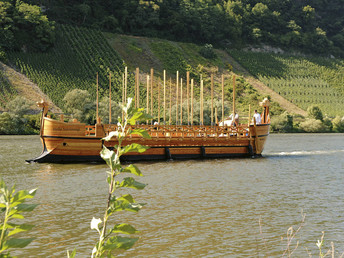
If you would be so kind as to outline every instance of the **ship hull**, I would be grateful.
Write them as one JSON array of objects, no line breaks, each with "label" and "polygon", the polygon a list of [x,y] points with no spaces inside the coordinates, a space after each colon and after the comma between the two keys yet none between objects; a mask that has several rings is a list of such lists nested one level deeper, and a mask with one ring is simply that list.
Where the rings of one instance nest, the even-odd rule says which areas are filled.
[{"label": "ship hull", "polygon": [[[198,159],[225,158],[240,157],[251,157],[260,156],[264,148],[265,143],[269,133],[269,124],[264,124],[260,125],[251,125],[244,127],[235,127],[225,128],[217,126],[202,127],[198,126],[179,126],[178,128],[174,126],[160,126],[156,127],[148,126],[141,126],[149,132],[151,139],[146,139],[137,136],[127,138],[122,144],[127,145],[135,142],[150,147],[149,149],[142,153],[134,152],[127,153],[121,157],[122,161],[136,161]],[[102,162],[100,152],[104,146],[111,149],[119,143],[115,140],[107,141],[102,140],[109,132],[114,130],[113,125],[94,126],[90,132],[83,123],[66,123],[48,118],[44,118],[44,128],[42,132],[41,139],[43,146],[42,154],[36,158],[26,161],[60,163],[79,162]]]}]

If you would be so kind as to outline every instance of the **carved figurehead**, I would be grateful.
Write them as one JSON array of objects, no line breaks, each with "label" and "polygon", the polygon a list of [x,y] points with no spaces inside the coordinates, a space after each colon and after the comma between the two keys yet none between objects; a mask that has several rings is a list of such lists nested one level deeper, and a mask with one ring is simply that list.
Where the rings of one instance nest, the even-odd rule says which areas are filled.
[{"label": "carved figurehead", "polygon": [[266,107],[270,106],[270,100],[269,102],[268,98],[264,98],[264,100],[258,104],[261,106]]},{"label": "carved figurehead", "polygon": [[39,102],[36,102],[37,106],[41,108],[42,108],[41,125],[40,132],[40,136],[42,136],[44,127],[44,117],[48,116],[47,115],[49,106],[47,102],[46,103],[43,99]]},{"label": "carved figurehead", "polygon": [[41,108],[42,108],[42,115],[44,118],[47,114],[49,106],[47,102],[46,103],[43,99],[39,102],[36,102],[37,106]]}]

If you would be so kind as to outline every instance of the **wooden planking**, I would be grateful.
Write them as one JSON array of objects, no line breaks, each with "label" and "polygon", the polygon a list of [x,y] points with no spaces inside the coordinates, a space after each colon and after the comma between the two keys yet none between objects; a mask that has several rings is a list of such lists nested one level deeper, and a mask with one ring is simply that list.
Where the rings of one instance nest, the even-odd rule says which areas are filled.
[{"label": "wooden planking", "polygon": [[[217,155],[223,156],[230,155],[245,155],[249,153],[249,144],[253,147],[254,153],[258,154],[262,153],[269,130],[269,124],[260,125],[247,127],[243,126],[236,127],[202,126],[152,126],[148,125],[138,127],[143,129],[147,129],[152,138],[146,139],[135,135],[127,138],[122,144],[125,145],[135,142],[152,147],[144,153],[133,153],[127,154],[133,156],[152,156],[160,157],[167,156],[166,147],[169,149],[169,155],[183,157],[181,156],[205,157],[208,155],[216,156]],[[70,156],[98,156],[102,148],[102,143],[101,138],[94,135],[87,135],[88,131],[92,131],[92,126],[87,126],[82,123],[67,123],[47,118],[44,119],[44,140],[47,150],[52,154]],[[114,125],[103,125],[102,127],[107,133],[116,129]],[[116,139],[104,144],[110,148],[117,144]],[[251,141],[247,129],[249,129],[252,136]]]},{"label": "wooden planking", "polygon": [[[48,152],[50,150],[52,154],[61,155],[99,155],[100,152],[102,148],[102,143],[101,141],[97,141],[84,139],[80,140],[81,139],[52,139],[46,138],[45,140]],[[55,141],[55,145],[54,147],[50,144]]]},{"label": "wooden planking", "polygon": [[247,154],[248,152],[248,147],[246,146],[241,146],[243,147],[237,146],[239,147],[206,147],[205,150],[206,154]]},{"label": "wooden planking", "polygon": [[63,136],[61,135],[68,136],[75,136],[73,137],[80,136],[85,136],[86,131],[85,128],[85,124],[76,122],[74,123],[67,123],[55,120],[48,118],[44,118],[44,122],[43,135],[56,136]]},{"label": "wooden planking", "polygon": [[141,156],[146,155],[165,155],[165,148],[161,147],[163,148],[151,148],[142,153],[134,152],[126,153],[125,156],[138,156],[143,155]]}]

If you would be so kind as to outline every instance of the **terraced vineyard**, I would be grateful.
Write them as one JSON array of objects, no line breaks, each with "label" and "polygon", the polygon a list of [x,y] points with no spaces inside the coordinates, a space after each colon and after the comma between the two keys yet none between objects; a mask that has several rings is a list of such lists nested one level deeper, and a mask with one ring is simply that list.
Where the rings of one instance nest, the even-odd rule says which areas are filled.
[{"label": "terraced vineyard", "polygon": [[301,57],[282,55],[259,53],[232,50],[228,52],[243,66],[252,74],[254,75],[276,92],[301,108],[306,110],[308,106],[314,104],[319,106],[324,113],[330,116],[344,115],[344,60],[321,58],[322,57],[313,58]]},{"label": "terraced vineyard", "polygon": [[[124,70],[124,66],[123,62],[114,49],[109,46],[106,40],[101,32],[84,28],[79,28],[71,26],[59,25],[57,28],[57,38],[55,47],[46,53],[9,53],[9,61],[16,66],[18,70],[26,75],[33,81],[38,84],[42,91],[48,95],[57,105],[62,106],[62,100],[65,94],[72,89],[76,88],[89,90],[90,94],[95,96],[96,90],[96,74],[99,73],[99,79],[100,91],[106,91],[108,87],[108,75],[110,70],[114,75],[112,79],[114,83],[114,91],[121,91],[122,79],[122,73]],[[113,94],[115,99],[119,100],[119,94]]]},{"label": "terraced vineyard", "polygon": [[12,87],[12,86],[5,77],[3,72],[0,68],[0,107],[5,107],[6,103],[10,100],[11,100],[13,96],[17,94],[17,93],[14,87]]}]

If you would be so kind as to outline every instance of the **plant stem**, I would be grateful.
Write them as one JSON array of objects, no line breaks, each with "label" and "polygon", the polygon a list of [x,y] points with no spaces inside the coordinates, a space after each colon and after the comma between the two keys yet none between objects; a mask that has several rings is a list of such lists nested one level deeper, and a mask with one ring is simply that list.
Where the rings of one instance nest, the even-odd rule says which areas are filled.
[{"label": "plant stem", "polygon": [[[112,193],[115,186],[114,187],[115,182],[116,170],[111,169],[111,180],[109,186],[109,190],[108,194],[107,205],[104,216],[103,221],[103,227],[101,232],[97,250],[95,257],[99,257],[101,254],[101,247],[102,247],[105,240],[106,229],[108,217],[107,213],[110,206],[110,204],[112,197]],[[124,128],[121,124],[121,130],[123,134],[118,139],[118,145],[114,162],[117,164],[119,160],[121,153],[120,155],[121,145],[123,140],[126,136],[125,131],[127,124],[125,121]]]}]

